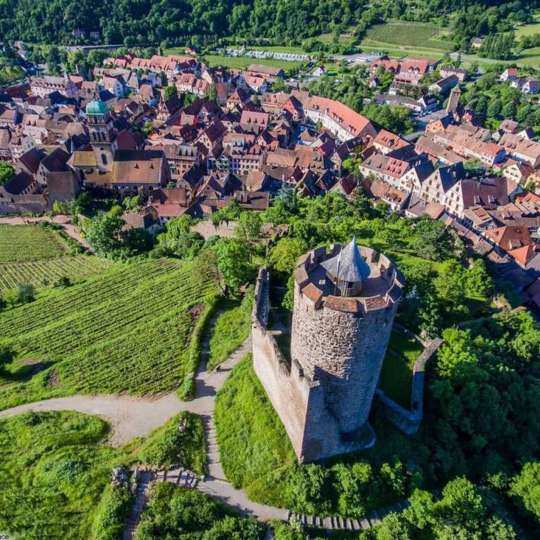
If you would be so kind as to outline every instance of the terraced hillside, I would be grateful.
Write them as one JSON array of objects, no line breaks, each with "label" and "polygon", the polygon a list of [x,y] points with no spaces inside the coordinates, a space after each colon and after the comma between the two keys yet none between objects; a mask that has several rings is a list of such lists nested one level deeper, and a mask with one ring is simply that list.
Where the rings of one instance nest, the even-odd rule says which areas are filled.
[{"label": "terraced hillside", "polygon": [[27,261],[4,263],[0,263],[0,291],[13,288],[20,284],[30,284],[37,288],[52,286],[62,278],[67,277],[72,283],[106,270],[113,265],[109,260],[89,255],[77,255],[75,256],[64,256],[51,259],[43,259],[35,261]]},{"label": "terraced hillside", "polygon": [[0,315],[1,336],[7,347],[13,351],[14,359],[0,378],[0,408],[47,397],[81,393],[108,393],[153,394],[174,390],[183,383],[189,386],[194,368],[190,346],[196,346],[192,339],[194,330],[201,325],[217,293],[216,277],[211,266],[198,260],[186,264],[164,259],[117,266],[100,276],[64,290],[58,290],[32,303],[6,311]]},{"label": "terraced hillside", "polygon": [[60,237],[53,230],[37,225],[12,225],[0,224],[0,263],[16,262],[23,261],[32,261],[44,259],[49,259],[65,255],[67,251],[67,247]]},{"label": "terraced hillside", "polygon": [[70,254],[70,246],[56,230],[36,224],[30,225],[16,225],[0,224],[0,294],[7,289],[11,289],[23,284],[31,284],[36,288],[53,287],[61,278],[67,278],[73,283],[109,269],[112,265],[111,261],[88,255]]}]

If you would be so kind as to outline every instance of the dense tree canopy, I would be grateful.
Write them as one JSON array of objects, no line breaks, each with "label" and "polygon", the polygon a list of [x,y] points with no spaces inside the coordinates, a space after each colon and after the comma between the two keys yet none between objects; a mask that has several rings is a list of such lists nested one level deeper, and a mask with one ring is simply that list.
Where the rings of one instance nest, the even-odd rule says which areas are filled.
[{"label": "dense tree canopy", "polygon": [[454,12],[451,28],[455,44],[466,44],[471,37],[510,31],[513,23],[531,20],[533,7],[538,5],[538,0],[516,0],[512,2],[502,2],[495,0],[456,1],[450,0],[385,0],[374,5],[364,0],[144,0],[136,2],[129,0],[79,0],[5,0],[0,3],[0,34],[10,39],[22,39],[31,43],[67,44],[90,40],[90,32],[98,32],[102,42],[123,43],[129,46],[166,43],[185,43],[196,35],[195,43],[204,43],[207,38],[226,37],[285,39],[299,43],[306,38],[332,32],[337,35],[346,29],[353,29],[356,38],[361,38],[368,27],[386,18],[429,21]]}]

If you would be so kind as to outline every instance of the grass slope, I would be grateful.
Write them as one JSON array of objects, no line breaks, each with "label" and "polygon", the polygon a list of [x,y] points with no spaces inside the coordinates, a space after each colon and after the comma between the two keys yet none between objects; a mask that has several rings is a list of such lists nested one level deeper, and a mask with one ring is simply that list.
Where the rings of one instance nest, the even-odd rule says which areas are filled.
[{"label": "grass slope", "polygon": [[0,263],[27,261],[33,261],[43,259],[49,259],[61,256],[65,254],[67,250],[66,245],[59,236],[53,231],[37,225],[10,225],[0,224]]},{"label": "grass slope", "polygon": [[215,415],[221,460],[226,475],[235,487],[243,487],[250,499],[271,504],[282,504],[283,483],[288,470],[296,461],[293,450],[284,428],[274,410],[252,368],[251,355],[247,355],[235,368],[217,397]]},{"label": "grass slope", "polygon": [[164,425],[154,432],[143,444],[138,453],[139,458],[143,463],[163,467],[178,465],[204,475],[207,471],[207,464],[206,447],[203,422],[201,417],[188,412],[182,412],[171,419]]},{"label": "grass slope", "polygon": [[110,268],[112,264],[109,260],[87,255],[79,255],[77,256],[63,256],[55,258],[29,261],[0,263],[0,291],[13,288],[20,284],[30,284],[37,288],[51,286],[55,284],[60,278],[65,277],[69,278],[71,282],[76,282],[95,274],[100,273]]},{"label": "grass slope", "polygon": [[31,413],[0,421],[0,531],[25,540],[49,539],[78,540],[90,537],[95,510],[104,489],[109,481],[111,468],[122,458],[122,452],[100,444],[107,431],[106,423],[97,418],[74,413],[43,413],[38,415]]},{"label": "grass slope", "polygon": [[416,360],[424,348],[414,338],[410,338],[394,330],[391,336],[386,355],[381,372],[380,379],[380,387],[389,397],[404,407],[410,408],[410,395],[412,379],[412,371]]},{"label": "grass slope", "polygon": [[253,293],[248,293],[241,303],[228,302],[223,313],[218,317],[210,342],[210,351],[208,365],[212,369],[219,365],[249,337],[251,326],[251,313],[253,302]]},{"label": "grass slope", "polygon": [[216,281],[211,269],[198,260],[186,263],[169,260],[150,260],[131,265],[121,265],[100,276],[64,290],[56,290],[32,303],[3,312],[0,316],[3,340],[15,353],[16,357],[0,380],[0,407],[5,408],[19,403],[78,392],[91,393],[111,393],[152,394],[173,390],[194,375],[191,357],[192,335],[200,317],[204,317],[217,293]]}]

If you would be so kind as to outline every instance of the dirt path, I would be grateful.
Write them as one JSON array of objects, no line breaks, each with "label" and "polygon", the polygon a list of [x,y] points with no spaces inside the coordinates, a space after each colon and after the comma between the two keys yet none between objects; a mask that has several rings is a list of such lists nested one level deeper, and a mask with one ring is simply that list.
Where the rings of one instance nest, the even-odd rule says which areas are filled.
[{"label": "dirt path", "polygon": [[[7,417],[31,411],[74,411],[104,417],[111,425],[110,445],[121,446],[138,437],[145,437],[172,417],[182,411],[188,411],[202,416],[205,428],[209,467],[209,475],[197,484],[197,489],[213,497],[234,508],[243,515],[253,517],[260,521],[287,520],[292,514],[286,509],[259,504],[249,500],[244,491],[235,488],[226,480],[221,463],[214,422],[215,399],[217,392],[221,389],[232,370],[247,353],[251,352],[252,346],[250,337],[220,365],[219,370],[208,371],[207,364],[209,336],[217,318],[217,313],[211,320],[202,342],[201,364],[195,380],[196,384],[196,399],[189,401],[181,401],[173,392],[156,399],[109,395],[97,396],[78,395],[62,398],[55,398],[19,406],[0,412],[0,417]],[[329,529],[341,529],[356,530],[373,526],[380,522],[380,517],[391,511],[398,511],[399,507],[394,507],[373,514],[361,522],[336,518],[319,518],[295,514],[294,517],[303,523]],[[132,512],[124,534],[124,540],[131,540],[146,501],[149,482],[144,479],[137,494]]]}]

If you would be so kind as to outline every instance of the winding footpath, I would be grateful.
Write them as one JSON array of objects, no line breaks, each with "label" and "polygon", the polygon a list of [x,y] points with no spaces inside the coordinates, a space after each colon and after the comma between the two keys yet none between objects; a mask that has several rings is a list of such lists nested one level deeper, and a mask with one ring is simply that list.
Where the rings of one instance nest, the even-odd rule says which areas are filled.
[{"label": "winding footpath", "polygon": [[[197,484],[197,489],[236,509],[239,513],[262,521],[295,519],[306,525],[329,529],[345,529],[354,530],[370,528],[380,522],[380,518],[390,512],[402,510],[406,505],[405,501],[386,509],[374,512],[364,520],[353,520],[334,517],[323,518],[292,513],[288,510],[257,503],[249,500],[244,491],[235,488],[226,479],[220,460],[214,417],[215,401],[217,393],[223,386],[231,371],[252,348],[250,337],[220,365],[219,370],[209,370],[207,366],[210,339],[219,311],[210,320],[201,344],[201,361],[195,380],[197,397],[191,401],[181,401],[174,392],[155,398],[142,398],[113,395],[81,395],[45,400],[14,407],[0,412],[0,419],[28,412],[61,411],[72,411],[99,416],[108,421],[111,426],[109,442],[112,446],[123,446],[137,437],[145,437],[178,413],[186,411],[199,415],[203,418],[207,443],[208,475]],[[124,540],[131,540],[147,500],[149,478],[143,477],[136,496],[134,507],[124,534]]]}]

